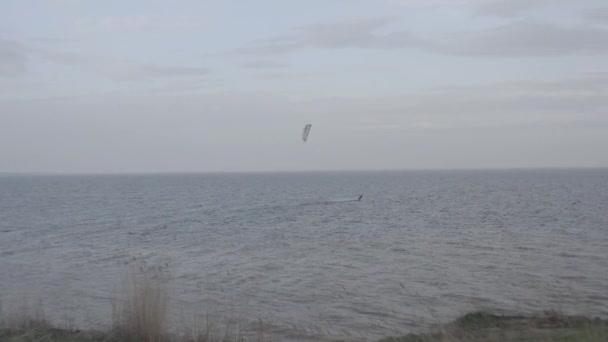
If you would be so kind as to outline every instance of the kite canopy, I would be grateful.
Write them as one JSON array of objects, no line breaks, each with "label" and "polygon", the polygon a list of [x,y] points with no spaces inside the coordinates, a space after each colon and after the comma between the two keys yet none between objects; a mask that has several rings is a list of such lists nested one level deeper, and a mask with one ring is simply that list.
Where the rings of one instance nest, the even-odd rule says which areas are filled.
[{"label": "kite canopy", "polygon": [[302,135],[302,139],[305,143],[307,141],[309,136],[312,125],[311,124],[307,124],[304,128]]}]

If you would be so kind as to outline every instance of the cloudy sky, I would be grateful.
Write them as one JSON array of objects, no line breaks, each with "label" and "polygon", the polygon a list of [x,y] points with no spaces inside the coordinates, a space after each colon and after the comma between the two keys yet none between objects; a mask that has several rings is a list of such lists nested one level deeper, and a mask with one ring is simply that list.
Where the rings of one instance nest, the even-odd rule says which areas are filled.
[{"label": "cloudy sky", "polygon": [[[0,4],[0,172],[58,172],[81,173],[387,169],[512,168],[545,167],[608,167],[608,3],[604,0],[358,0],[163,1],[159,0],[3,0]],[[313,124],[310,140],[303,144],[300,131],[307,122]]]}]

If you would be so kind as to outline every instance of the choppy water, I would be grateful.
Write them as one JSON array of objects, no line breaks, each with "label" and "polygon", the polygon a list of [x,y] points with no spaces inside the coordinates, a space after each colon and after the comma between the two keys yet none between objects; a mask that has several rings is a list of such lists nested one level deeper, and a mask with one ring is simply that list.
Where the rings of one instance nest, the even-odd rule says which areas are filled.
[{"label": "choppy water", "polygon": [[[0,176],[0,292],[5,304],[23,295],[37,297],[51,319],[82,324],[104,324],[110,320],[111,301],[126,263],[135,258],[151,265],[165,265],[172,279],[170,285],[173,320],[180,321],[191,309],[221,315],[235,312],[246,330],[260,319],[266,323],[266,336],[278,340],[325,336],[375,338],[415,329],[474,309],[485,308],[522,312],[556,309],[566,312],[608,316],[608,170],[557,170],[549,171],[488,171],[195,175],[52,176]],[[353,201],[361,192],[364,196],[361,202]]]}]

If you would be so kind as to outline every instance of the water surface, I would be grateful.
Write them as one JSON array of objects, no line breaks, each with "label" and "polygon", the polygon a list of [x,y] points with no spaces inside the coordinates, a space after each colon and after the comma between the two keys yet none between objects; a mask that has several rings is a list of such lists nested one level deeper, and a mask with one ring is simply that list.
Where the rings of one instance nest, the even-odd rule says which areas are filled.
[{"label": "water surface", "polygon": [[[282,340],[326,336],[375,338],[416,329],[476,309],[485,308],[516,312],[537,312],[545,309],[608,316],[608,170],[539,170],[535,171],[442,171],[343,173],[74,176],[0,176],[0,292],[5,305],[21,296],[36,297],[47,315],[55,321],[83,325],[108,324],[111,314],[111,303],[127,264],[133,261],[162,266],[170,276],[171,316],[177,323],[194,311],[237,316],[244,330],[251,330],[261,318],[267,337]],[[355,201],[359,194],[364,194],[363,201]]]}]

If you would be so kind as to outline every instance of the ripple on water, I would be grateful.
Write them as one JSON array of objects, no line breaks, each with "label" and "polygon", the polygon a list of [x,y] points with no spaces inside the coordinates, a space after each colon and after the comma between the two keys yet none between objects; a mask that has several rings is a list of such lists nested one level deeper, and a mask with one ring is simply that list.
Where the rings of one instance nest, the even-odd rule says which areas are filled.
[{"label": "ripple on water", "polygon": [[[557,307],[567,312],[608,315],[606,246],[608,242],[608,171],[580,171],[564,173],[555,171],[418,172],[251,175],[179,175],[60,177],[0,177],[0,290],[15,299],[29,292],[39,294],[41,305],[57,322],[67,318],[72,324],[101,324],[111,319],[111,299],[126,267],[143,260],[150,265],[166,265],[171,275],[170,289],[174,323],[180,321],[180,312],[208,311],[219,317],[237,316],[253,334],[260,319],[265,333],[280,340],[313,340],[326,337],[378,338],[451,318],[479,307],[512,311],[536,311]],[[351,201],[364,192],[363,202]]]}]

